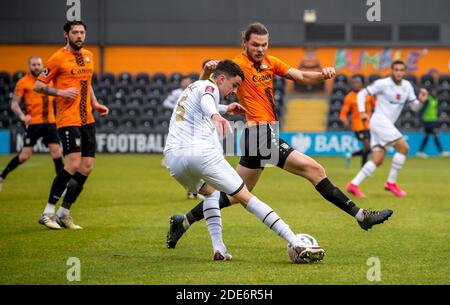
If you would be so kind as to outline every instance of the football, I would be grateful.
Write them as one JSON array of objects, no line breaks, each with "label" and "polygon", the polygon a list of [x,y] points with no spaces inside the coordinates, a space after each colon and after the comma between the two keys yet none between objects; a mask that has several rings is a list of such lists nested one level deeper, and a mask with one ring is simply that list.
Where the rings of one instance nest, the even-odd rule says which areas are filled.
[{"label": "football", "polygon": [[[290,259],[293,263],[301,264],[305,264],[314,262],[319,260],[315,256],[315,254],[320,254],[322,259],[324,254],[323,250],[318,253],[309,253],[306,255],[302,256],[298,253],[297,253],[292,245],[288,243],[287,248],[287,252]],[[321,249],[316,239],[312,236],[308,234],[302,233],[297,235],[300,239],[302,243],[302,247],[309,249],[315,249],[313,250]],[[317,251],[312,251],[315,252]]]}]

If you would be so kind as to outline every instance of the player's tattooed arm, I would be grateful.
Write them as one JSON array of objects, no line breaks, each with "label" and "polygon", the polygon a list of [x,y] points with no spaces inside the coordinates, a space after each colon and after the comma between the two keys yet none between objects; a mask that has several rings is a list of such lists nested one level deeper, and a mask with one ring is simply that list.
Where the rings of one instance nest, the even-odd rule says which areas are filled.
[{"label": "player's tattooed arm", "polygon": [[53,96],[57,96],[62,97],[69,100],[73,100],[77,98],[78,94],[78,90],[77,89],[73,87],[66,89],[61,89],[61,90],[54,87],[51,87],[44,83],[38,80],[37,79],[34,86],[34,90],[39,93],[48,95]]},{"label": "player's tattooed arm", "polygon": [[319,83],[325,80],[334,78],[336,74],[334,67],[327,67],[323,68],[321,72],[313,71],[302,71],[294,68],[290,68],[286,73],[284,77],[302,84],[306,84],[309,85]]},{"label": "player's tattooed arm", "polygon": [[20,107],[20,103],[21,97],[17,95],[13,95],[13,97],[11,103],[11,108],[12,110],[17,116],[20,120],[26,123],[33,121],[30,115],[25,115]]}]

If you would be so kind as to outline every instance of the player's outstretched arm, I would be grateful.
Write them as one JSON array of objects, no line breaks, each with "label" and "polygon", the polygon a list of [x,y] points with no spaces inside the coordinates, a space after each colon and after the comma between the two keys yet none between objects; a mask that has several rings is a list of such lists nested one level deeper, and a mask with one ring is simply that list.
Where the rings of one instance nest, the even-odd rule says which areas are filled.
[{"label": "player's outstretched arm", "polygon": [[54,96],[58,96],[71,100],[75,99],[78,95],[78,91],[76,88],[72,87],[67,89],[61,90],[58,89],[54,87],[49,86],[41,81],[37,80],[34,86],[34,90],[39,93]]},{"label": "player's outstretched arm", "polygon": [[291,67],[284,76],[286,78],[302,84],[310,85],[314,84],[319,83],[325,80],[334,78],[336,74],[334,67],[329,67],[323,68],[321,72],[309,71],[302,71]]},{"label": "player's outstretched arm", "polygon": [[16,114],[19,119],[25,123],[31,122],[32,120],[31,116],[29,115],[25,115],[21,109],[19,104],[21,99],[21,97],[17,95],[13,95],[11,106],[12,111]]}]

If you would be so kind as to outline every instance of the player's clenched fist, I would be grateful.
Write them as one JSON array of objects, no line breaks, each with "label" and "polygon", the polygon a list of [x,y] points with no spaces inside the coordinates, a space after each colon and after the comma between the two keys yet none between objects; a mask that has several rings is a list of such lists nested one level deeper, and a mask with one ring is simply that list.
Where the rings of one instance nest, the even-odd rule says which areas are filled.
[{"label": "player's clenched fist", "polygon": [[334,67],[327,67],[322,69],[322,74],[325,80],[326,79],[331,79],[335,77],[336,75],[336,73]]}]

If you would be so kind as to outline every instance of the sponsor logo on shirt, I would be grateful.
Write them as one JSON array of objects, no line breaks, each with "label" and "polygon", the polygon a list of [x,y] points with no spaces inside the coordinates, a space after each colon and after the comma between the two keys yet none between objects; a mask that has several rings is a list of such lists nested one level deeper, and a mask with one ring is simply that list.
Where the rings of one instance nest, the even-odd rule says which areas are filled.
[{"label": "sponsor logo on shirt", "polygon": [[205,92],[214,93],[215,88],[211,86],[207,86],[206,85]]},{"label": "sponsor logo on shirt", "polygon": [[269,73],[267,73],[263,75],[254,75],[252,78],[253,82],[265,82],[269,80],[272,80],[272,75]]}]

